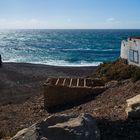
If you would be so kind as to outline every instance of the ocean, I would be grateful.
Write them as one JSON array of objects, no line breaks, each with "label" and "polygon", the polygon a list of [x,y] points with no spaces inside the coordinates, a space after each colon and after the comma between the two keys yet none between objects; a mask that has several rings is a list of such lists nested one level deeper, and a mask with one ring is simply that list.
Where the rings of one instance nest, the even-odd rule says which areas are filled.
[{"label": "ocean", "polygon": [[18,62],[31,63],[51,65],[62,66],[94,66],[98,65],[103,62],[116,60],[120,56],[120,52],[121,40],[125,39],[129,36],[140,36],[140,30],[48,30],[41,30],[0,30],[0,53],[4,62]]}]

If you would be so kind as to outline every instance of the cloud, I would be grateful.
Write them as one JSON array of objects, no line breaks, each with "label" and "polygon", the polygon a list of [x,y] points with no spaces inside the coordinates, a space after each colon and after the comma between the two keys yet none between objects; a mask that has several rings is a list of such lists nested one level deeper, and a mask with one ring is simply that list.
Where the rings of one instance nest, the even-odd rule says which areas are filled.
[{"label": "cloud", "polygon": [[120,22],[119,20],[112,17],[111,18],[107,18],[105,24],[112,25],[116,25],[114,26],[119,25],[121,24],[121,20]]},{"label": "cloud", "polygon": [[70,18],[68,18],[64,20],[59,20],[56,18],[55,18],[48,20],[41,20],[34,18],[30,19],[0,19],[0,29],[48,29],[55,28],[53,29],[60,28],[74,28],[74,26],[78,26],[72,23],[72,19]]},{"label": "cloud", "polygon": [[33,18],[31,19],[18,19],[14,20],[8,19],[0,19],[0,28],[3,29],[9,29],[20,28],[18,29],[27,28],[25,29],[36,28],[34,29],[39,28],[46,28],[48,24],[47,21],[41,21],[37,19]]},{"label": "cloud", "polygon": [[107,17],[106,22],[113,23],[111,22],[116,22],[115,18],[108,18]]},{"label": "cloud", "polygon": [[140,21],[131,21],[119,20],[114,18],[110,18],[104,19],[101,21],[100,22],[96,21],[89,22],[85,21],[83,22],[75,20],[73,20],[70,18],[63,18],[60,20],[57,19],[59,18],[54,18],[48,19],[40,20],[36,18],[26,19],[25,18],[21,19],[0,19],[0,29],[116,29],[121,28],[126,29],[131,28],[140,28]]}]

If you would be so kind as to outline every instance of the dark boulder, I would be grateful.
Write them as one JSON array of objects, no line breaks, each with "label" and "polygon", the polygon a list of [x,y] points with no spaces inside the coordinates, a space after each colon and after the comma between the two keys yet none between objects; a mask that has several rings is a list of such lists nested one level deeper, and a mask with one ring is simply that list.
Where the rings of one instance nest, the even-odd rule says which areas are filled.
[{"label": "dark boulder", "polygon": [[79,115],[55,115],[50,117],[43,121],[32,126],[17,133],[17,135],[13,138],[10,140],[100,140],[100,133],[98,128],[97,127],[95,120],[91,115],[87,114],[83,114]]}]

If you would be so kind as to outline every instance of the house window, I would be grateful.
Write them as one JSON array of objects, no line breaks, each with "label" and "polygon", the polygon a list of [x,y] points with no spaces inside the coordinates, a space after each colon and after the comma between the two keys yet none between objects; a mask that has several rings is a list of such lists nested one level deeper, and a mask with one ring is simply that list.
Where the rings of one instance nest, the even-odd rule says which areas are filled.
[{"label": "house window", "polygon": [[132,61],[133,63],[134,59],[133,54],[133,50],[130,49],[129,52],[129,57],[130,61]]},{"label": "house window", "polygon": [[134,61],[135,63],[139,63],[139,56],[138,51],[134,51]]},{"label": "house window", "polygon": [[130,49],[129,52],[129,57],[130,61],[138,64],[139,62],[139,55],[138,51]]}]

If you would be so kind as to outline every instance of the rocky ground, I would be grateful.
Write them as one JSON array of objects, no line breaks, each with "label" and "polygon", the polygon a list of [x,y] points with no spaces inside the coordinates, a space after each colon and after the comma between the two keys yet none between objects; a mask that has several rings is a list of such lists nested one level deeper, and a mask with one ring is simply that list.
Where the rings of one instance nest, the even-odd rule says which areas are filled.
[{"label": "rocky ground", "polygon": [[60,67],[44,65],[33,64],[23,63],[4,63],[0,69],[0,105],[6,104],[9,103],[20,103],[25,102],[28,98],[33,97],[33,96],[42,94],[42,88],[44,83],[47,79],[49,77],[83,77],[87,76],[92,73],[93,73],[96,68],[97,67]]},{"label": "rocky ground", "polygon": [[130,139],[135,140],[139,140],[140,138],[139,132],[140,128],[140,120],[133,120],[129,119],[128,121],[125,111],[126,103],[126,99],[128,99],[140,93],[139,91],[140,87],[140,81],[136,82],[137,83],[132,83],[130,79],[122,82],[113,82],[113,80],[110,84],[110,88],[103,93],[97,96],[93,99],[86,99],[85,102],[74,105],[68,105],[64,107],[59,107],[52,111],[55,111],[50,113],[46,110],[44,110],[43,105],[43,97],[41,96],[37,96],[33,98],[28,99],[24,104],[10,104],[3,106],[0,107],[0,120],[1,131],[4,135],[14,135],[17,131],[21,129],[29,126],[36,122],[45,118],[50,115],[55,114],[72,114],[89,113],[94,117],[96,118],[99,128],[101,132],[101,136],[102,140],[128,140]]},{"label": "rocky ground", "polygon": [[107,83],[109,88],[104,92],[96,97],[92,97],[85,99],[82,101],[75,104],[67,105],[50,110],[49,111],[44,109],[43,104],[43,97],[41,93],[34,96],[29,97],[24,100],[24,102],[17,102],[19,103],[13,102],[5,103],[1,104],[0,109],[0,138],[4,140],[5,138],[9,139],[9,136],[13,136],[16,132],[24,128],[28,127],[34,123],[35,123],[50,115],[57,114],[71,114],[90,113],[96,120],[98,124],[98,126],[101,132],[101,139],[104,140],[139,140],[140,138],[140,120],[135,120],[129,119],[128,120],[125,112],[126,104],[126,100],[136,95],[140,94],[140,81],[134,82],[130,80],[124,80],[122,81],[112,81],[108,83]]}]

